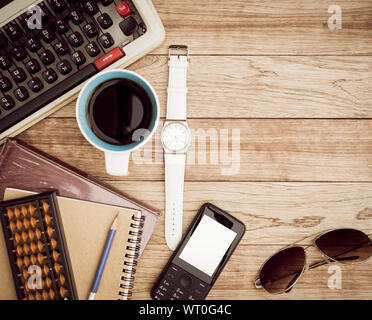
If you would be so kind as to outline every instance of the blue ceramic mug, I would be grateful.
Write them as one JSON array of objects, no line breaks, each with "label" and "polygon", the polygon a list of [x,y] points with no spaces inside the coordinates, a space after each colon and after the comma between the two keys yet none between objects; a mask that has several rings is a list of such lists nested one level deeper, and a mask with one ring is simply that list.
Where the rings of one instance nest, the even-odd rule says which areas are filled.
[{"label": "blue ceramic mug", "polygon": [[[160,110],[159,101],[155,91],[145,78],[132,71],[115,69],[99,73],[88,81],[80,92],[77,102],[76,110],[76,114],[78,125],[84,137],[95,147],[104,152],[106,165],[106,170],[108,174],[116,176],[124,176],[128,174],[128,168],[130,153],[144,145],[152,136],[156,129],[159,122]],[[96,88],[105,82],[113,79],[127,79],[132,81],[144,89],[150,99],[153,110],[152,117],[149,128],[139,130],[133,134],[132,143],[123,145],[113,145],[104,141],[95,135],[89,124],[88,106],[90,99]]]}]

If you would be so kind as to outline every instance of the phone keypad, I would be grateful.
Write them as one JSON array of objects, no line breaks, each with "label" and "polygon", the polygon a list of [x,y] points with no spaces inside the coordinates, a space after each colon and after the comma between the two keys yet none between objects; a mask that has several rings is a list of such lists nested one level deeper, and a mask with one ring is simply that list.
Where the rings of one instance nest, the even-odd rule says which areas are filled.
[{"label": "phone keypad", "polygon": [[210,286],[187,272],[179,267],[175,265],[171,264],[160,281],[158,283],[157,287],[153,291],[153,298],[156,300],[201,300],[205,298],[210,288]]}]

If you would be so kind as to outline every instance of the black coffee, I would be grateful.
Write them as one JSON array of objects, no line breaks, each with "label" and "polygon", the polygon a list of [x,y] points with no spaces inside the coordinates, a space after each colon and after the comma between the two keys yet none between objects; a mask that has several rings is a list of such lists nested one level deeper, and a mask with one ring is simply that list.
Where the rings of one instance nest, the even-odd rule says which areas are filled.
[{"label": "black coffee", "polygon": [[88,120],[92,130],[97,137],[110,144],[117,145],[127,145],[133,143],[133,133],[138,129],[149,129],[153,116],[153,108],[149,97],[145,90],[135,82],[125,79],[113,79],[105,82],[96,88],[90,99],[88,106]]}]

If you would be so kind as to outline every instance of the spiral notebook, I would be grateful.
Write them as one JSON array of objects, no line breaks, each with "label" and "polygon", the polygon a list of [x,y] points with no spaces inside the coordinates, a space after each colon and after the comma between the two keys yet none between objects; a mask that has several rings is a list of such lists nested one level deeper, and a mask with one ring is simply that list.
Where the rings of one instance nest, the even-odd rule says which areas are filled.
[{"label": "spiral notebook", "polygon": [[[143,224],[140,211],[136,210],[61,197],[57,197],[62,222],[72,267],[73,276],[75,280],[78,298],[83,301],[88,298],[92,284],[106,240],[111,225],[118,212],[118,227],[96,297],[99,300],[113,300],[130,298],[134,284],[134,275],[137,262]],[[1,277],[0,292],[0,299],[16,299],[16,295],[3,235],[0,235],[0,273]],[[4,200],[10,200],[30,195],[34,193],[13,189],[5,189]]]}]

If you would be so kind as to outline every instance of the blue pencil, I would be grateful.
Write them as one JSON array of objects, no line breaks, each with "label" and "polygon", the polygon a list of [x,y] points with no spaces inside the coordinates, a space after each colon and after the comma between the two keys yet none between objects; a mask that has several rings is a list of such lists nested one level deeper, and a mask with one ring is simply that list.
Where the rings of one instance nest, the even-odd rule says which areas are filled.
[{"label": "blue pencil", "polygon": [[88,300],[94,300],[102,277],[105,266],[107,261],[116,232],[117,226],[118,215],[117,215],[110,229],[106,242],[100,261],[94,280]]}]

